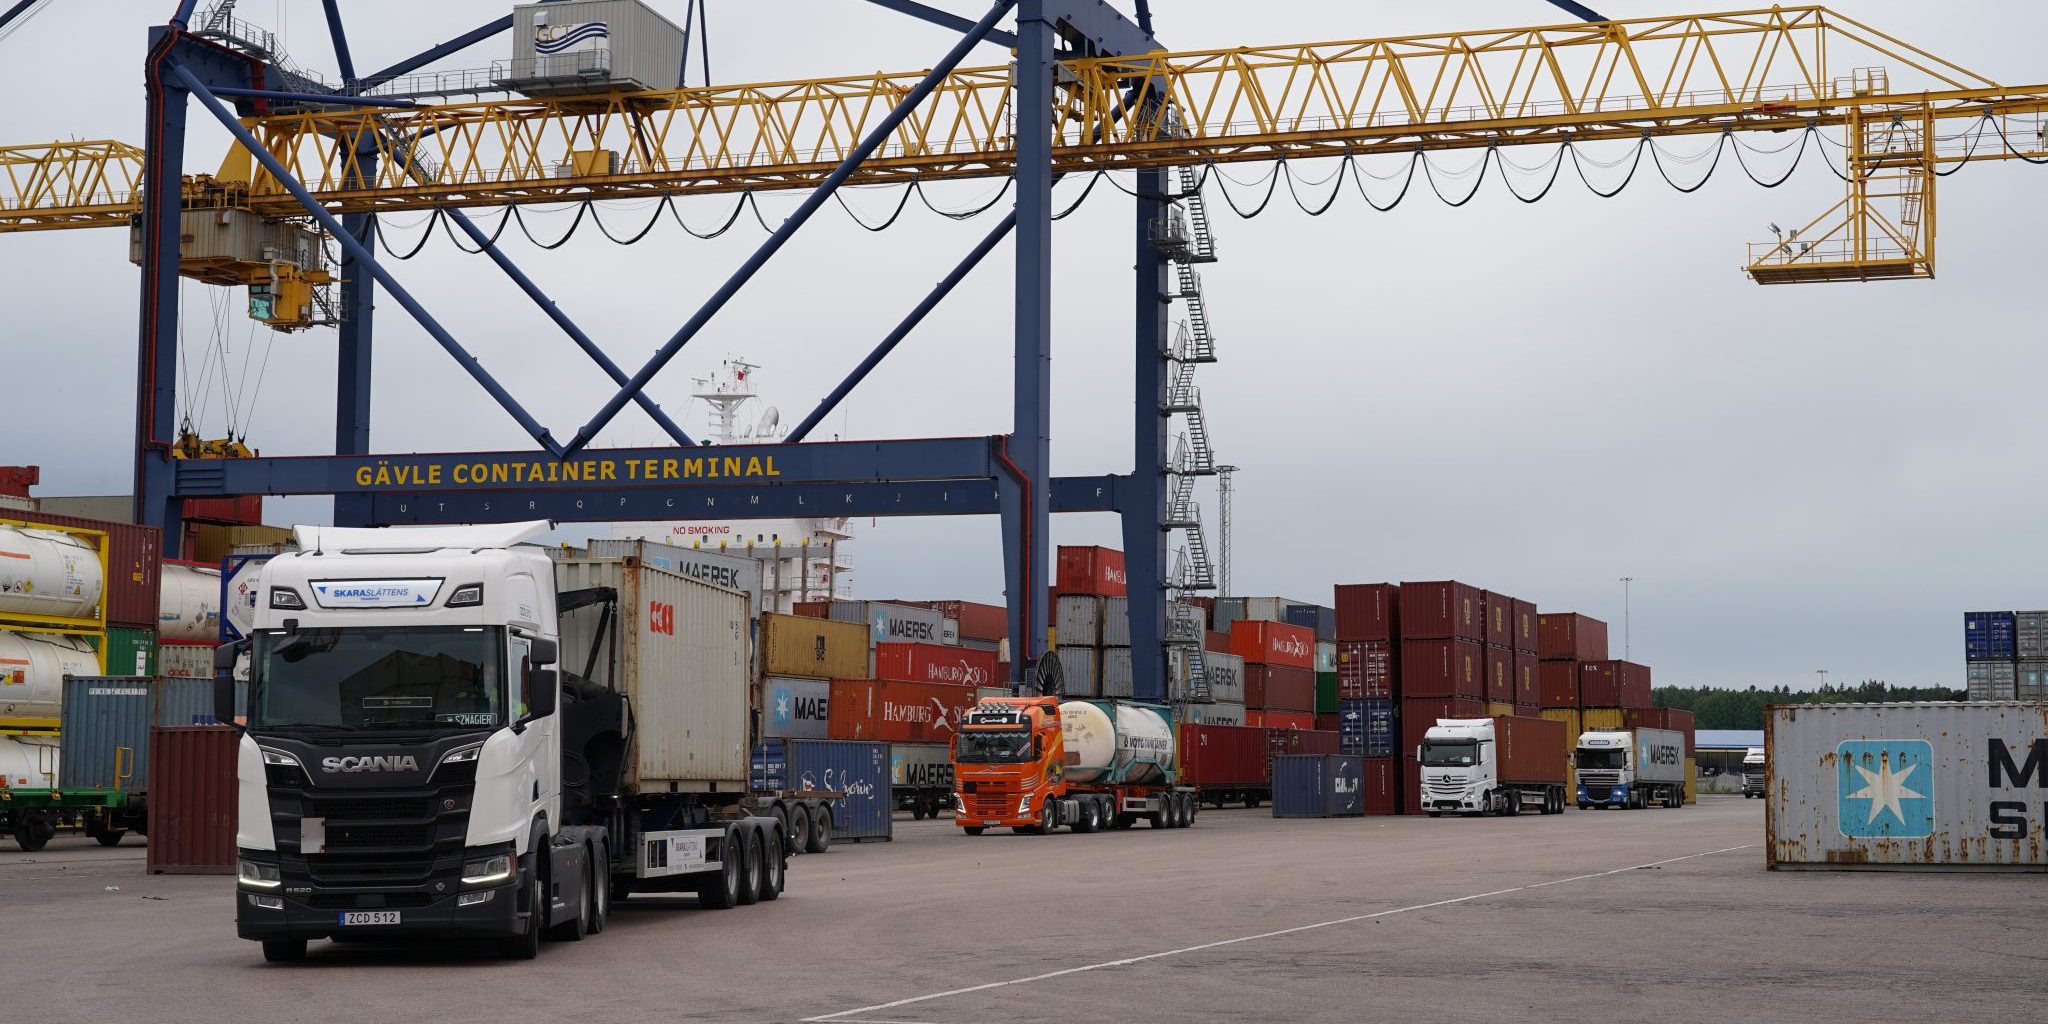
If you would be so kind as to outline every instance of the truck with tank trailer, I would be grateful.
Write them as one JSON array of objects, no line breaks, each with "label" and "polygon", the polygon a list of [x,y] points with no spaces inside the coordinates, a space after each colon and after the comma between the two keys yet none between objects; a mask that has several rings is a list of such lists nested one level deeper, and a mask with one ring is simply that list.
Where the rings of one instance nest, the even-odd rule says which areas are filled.
[{"label": "truck with tank trailer", "polygon": [[1045,695],[982,699],[959,724],[952,757],[957,800],[954,821],[968,836],[981,836],[990,828],[1007,827],[1025,834],[1047,834],[1065,825],[1081,833],[1129,828],[1142,819],[1152,828],[1191,827],[1196,815],[1196,790],[1177,783],[1174,712],[1165,706],[1117,700],[1071,699]]}]

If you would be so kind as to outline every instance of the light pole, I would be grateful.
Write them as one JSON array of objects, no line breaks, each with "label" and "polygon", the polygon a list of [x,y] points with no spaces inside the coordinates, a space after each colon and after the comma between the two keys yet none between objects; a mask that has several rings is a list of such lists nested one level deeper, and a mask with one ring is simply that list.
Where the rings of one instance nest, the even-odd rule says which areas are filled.
[{"label": "light pole", "polygon": [[1815,670],[1820,677],[1821,688],[1824,690],[1827,684],[1827,677],[1829,670],[1824,669]]},{"label": "light pole", "polygon": [[1630,625],[1629,594],[1629,585],[1633,582],[1633,577],[1622,577],[1618,580],[1624,585],[1624,660],[1630,660],[1632,655],[1630,639],[1631,634]]}]

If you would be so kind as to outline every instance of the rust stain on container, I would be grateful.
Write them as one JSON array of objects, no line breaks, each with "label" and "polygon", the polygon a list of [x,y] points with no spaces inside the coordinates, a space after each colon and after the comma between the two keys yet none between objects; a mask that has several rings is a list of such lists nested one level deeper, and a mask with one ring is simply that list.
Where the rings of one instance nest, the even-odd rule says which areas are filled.
[{"label": "rust stain on container", "polygon": [[233,874],[236,866],[237,786],[236,763],[241,733],[229,726],[153,727],[150,742],[150,792],[147,870],[153,874]]}]

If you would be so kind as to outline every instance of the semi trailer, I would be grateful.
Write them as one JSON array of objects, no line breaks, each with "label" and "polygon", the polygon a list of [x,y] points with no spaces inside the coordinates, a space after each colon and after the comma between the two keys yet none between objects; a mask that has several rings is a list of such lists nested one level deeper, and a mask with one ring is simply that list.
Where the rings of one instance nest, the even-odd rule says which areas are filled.
[{"label": "semi trailer", "polygon": [[512,959],[537,956],[543,935],[573,941],[605,929],[611,901],[638,892],[695,892],[705,907],[722,908],[778,898],[784,887],[792,811],[830,818],[823,796],[748,792],[748,603],[745,595],[626,559],[570,559],[557,564],[532,543],[551,523],[487,525],[374,529],[295,528],[298,550],[270,559],[259,572],[252,634],[216,653],[215,717],[233,721],[234,685],[227,672],[242,647],[249,651],[248,713],[239,746],[236,929],[276,962],[302,958],[309,940],[482,939]]},{"label": "semi trailer", "polygon": [[1681,809],[1685,804],[1685,735],[1673,730],[1642,728],[1631,730],[1597,730],[1581,734],[1575,752],[1578,809],[1607,808],[1640,809],[1652,806]]},{"label": "semi trailer", "polygon": [[1526,809],[1542,814],[1562,813],[1566,803],[1567,766],[1563,723],[1537,718],[1497,716],[1489,718],[1439,719],[1426,733],[1416,755],[1420,765],[1419,798],[1426,813],[1434,819],[1448,812],[1470,817],[1486,814],[1517,815]]},{"label": "semi trailer", "polygon": [[1021,834],[1047,834],[1064,825],[1081,833],[1128,828],[1143,819],[1153,828],[1191,827],[1196,814],[1196,791],[1177,783],[1174,713],[1165,706],[1110,700],[1065,700],[1051,695],[984,699],[967,713],[953,745],[953,772],[957,789],[954,822],[969,836],[980,836],[993,827],[1008,827]]}]

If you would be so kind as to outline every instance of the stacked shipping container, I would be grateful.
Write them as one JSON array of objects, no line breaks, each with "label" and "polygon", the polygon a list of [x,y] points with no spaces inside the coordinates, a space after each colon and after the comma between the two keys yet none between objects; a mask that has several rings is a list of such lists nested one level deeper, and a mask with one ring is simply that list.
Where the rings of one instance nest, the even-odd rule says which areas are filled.
[{"label": "stacked shipping container", "polygon": [[1968,701],[2048,701],[2048,611],[1965,612],[1965,685]]}]

